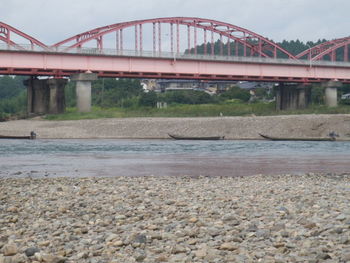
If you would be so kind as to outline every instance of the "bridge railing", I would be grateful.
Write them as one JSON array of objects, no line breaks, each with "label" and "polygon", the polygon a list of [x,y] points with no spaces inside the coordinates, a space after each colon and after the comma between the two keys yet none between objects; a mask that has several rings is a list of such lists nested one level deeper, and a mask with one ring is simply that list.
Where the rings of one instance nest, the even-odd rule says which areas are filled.
[{"label": "bridge railing", "polygon": [[350,62],[322,61],[312,61],[304,59],[294,60],[296,59],[289,59],[257,57],[229,56],[193,54],[170,52],[137,51],[133,50],[101,49],[84,47],[80,48],[72,48],[63,46],[55,47],[44,47],[22,44],[14,46],[8,45],[4,43],[0,43],[0,51],[25,52],[64,54],[76,54],[96,56],[108,56],[135,57],[158,58],[171,59],[175,61],[177,60],[198,60],[232,62],[263,64],[274,64],[299,65],[303,65],[311,67],[316,66],[350,67]]}]

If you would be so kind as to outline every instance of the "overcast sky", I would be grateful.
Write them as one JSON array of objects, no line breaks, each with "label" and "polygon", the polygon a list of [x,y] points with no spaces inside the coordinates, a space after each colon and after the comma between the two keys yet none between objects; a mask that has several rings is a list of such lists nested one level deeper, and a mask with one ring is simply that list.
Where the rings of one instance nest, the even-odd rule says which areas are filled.
[{"label": "overcast sky", "polygon": [[219,0],[1,0],[0,21],[9,24],[47,44],[52,44],[71,36],[94,28],[120,22],[159,17],[182,16],[208,18],[230,23],[245,28],[276,41],[298,39],[305,41],[315,41],[319,39],[331,39],[350,36],[350,20],[349,16],[350,0]]}]

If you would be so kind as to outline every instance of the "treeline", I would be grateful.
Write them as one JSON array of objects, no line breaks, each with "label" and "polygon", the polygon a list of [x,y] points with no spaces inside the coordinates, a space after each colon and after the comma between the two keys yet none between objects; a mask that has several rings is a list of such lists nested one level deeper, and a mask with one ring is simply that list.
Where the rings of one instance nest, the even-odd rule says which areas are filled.
[{"label": "treeline", "polygon": [[[219,95],[210,95],[203,91],[194,90],[172,91],[164,93],[157,93],[153,91],[145,92],[139,79],[127,79],[101,78],[92,83],[92,105],[104,108],[114,108],[112,107],[124,108],[155,107],[157,102],[164,102],[169,105],[178,104],[210,104],[221,103],[227,100],[234,99],[238,99],[245,102],[249,100],[251,94],[246,90],[242,90],[237,87],[232,87],[227,91]],[[0,77],[0,120],[6,120],[12,115],[25,115],[27,104],[27,92],[26,88],[23,84],[23,80],[27,78],[19,76],[14,77],[8,76]],[[69,82],[65,89],[66,103],[67,107],[75,107],[76,103],[75,82]]]},{"label": "treeline", "polygon": [[[156,107],[157,102],[166,102],[168,106],[185,104],[189,105],[210,104],[222,104],[231,103],[235,101],[245,103],[249,101],[253,103],[260,100],[269,101],[274,97],[276,91],[259,88],[255,90],[256,97],[252,98],[249,91],[241,89],[236,86],[232,86],[227,90],[220,94],[211,95],[203,91],[196,90],[168,91],[164,93],[157,93],[153,91],[145,92],[142,87],[140,80],[136,79],[126,79],[102,78],[92,83],[92,105],[102,108],[122,108],[137,109],[145,107]],[[0,120],[6,120],[12,115],[25,115],[26,111],[27,99],[26,89],[23,85],[23,77],[0,77]],[[69,82],[65,89],[66,95],[66,106],[72,108],[76,106],[75,83]],[[312,102],[318,105],[324,103],[324,89],[319,85],[315,85],[312,89]],[[344,85],[339,91],[339,95],[350,92],[350,85]]]},{"label": "treeline", "polygon": [[152,91],[147,93],[142,94],[140,98],[140,106],[148,106],[155,107],[157,102],[164,102],[169,105],[184,104],[190,104],[194,105],[203,104],[219,104],[224,102],[228,100],[236,99],[243,102],[248,102],[250,98],[250,94],[249,91],[241,89],[235,86],[232,86],[226,91],[220,94],[211,95],[203,91],[197,90],[188,90],[168,91],[164,93],[156,93]]},{"label": "treeline", "polygon": [[[96,106],[105,107],[128,107],[137,105],[139,96],[144,93],[139,79],[126,79],[104,78],[100,78],[92,83],[92,105]],[[76,102],[75,83],[70,81],[65,88],[66,98],[66,105],[69,107],[76,107]]]},{"label": "treeline", "polygon": [[[145,92],[139,79],[124,79],[102,78],[92,83],[92,104],[95,106],[110,108],[111,107],[130,108],[145,107],[155,107],[157,102],[165,102],[170,105],[173,104],[202,104],[219,103],[225,100],[235,98],[244,101],[248,101],[250,97],[250,93],[246,90],[242,90],[237,87],[232,87],[230,90],[219,95],[211,95],[203,91],[195,90],[170,91],[163,93],[157,93],[153,91]],[[75,88],[74,83],[70,83],[66,89],[66,98],[67,106],[71,107],[75,107]]]},{"label": "treeline", "polygon": [[[285,40],[277,43],[279,46],[286,50],[293,55],[297,55],[304,51],[309,49],[320,44],[329,41],[325,39],[320,39],[314,42],[310,41],[304,42],[297,39],[289,41]],[[244,54],[250,56],[250,49],[248,48],[245,49],[243,45],[239,43],[237,45],[231,42],[229,48],[227,43],[222,43],[218,39],[214,44],[213,50],[215,55],[223,55],[225,56],[229,54],[231,55],[244,56]],[[209,43],[198,45],[197,48],[197,54],[205,54],[205,45],[206,47],[206,54],[211,54],[211,43],[207,42]],[[343,60],[344,56],[344,49],[340,49],[336,51],[336,56],[337,60]],[[288,58],[287,55],[278,50],[277,51],[277,58]],[[193,48],[184,52],[194,54],[196,50]],[[273,57],[273,51],[264,50],[265,53]],[[249,41],[253,45],[257,45],[256,41]],[[330,60],[330,56],[325,56],[324,60]],[[256,52],[253,56],[260,56]],[[350,61],[350,52],[348,52],[349,56]],[[303,58],[307,59],[307,55]]]},{"label": "treeline", "polygon": [[310,41],[305,42],[305,43],[297,39],[298,40],[292,40],[290,41],[284,40],[281,42],[276,43],[281,47],[286,50],[293,55],[297,55],[304,51],[309,49],[322,43],[327,42],[327,40],[325,39],[320,39],[317,41],[316,42]]}]

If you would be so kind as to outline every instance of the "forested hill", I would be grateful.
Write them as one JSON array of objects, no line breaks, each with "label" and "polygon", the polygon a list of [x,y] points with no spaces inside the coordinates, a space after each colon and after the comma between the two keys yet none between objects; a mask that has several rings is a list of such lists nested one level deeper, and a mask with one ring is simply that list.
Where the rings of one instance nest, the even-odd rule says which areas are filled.
[{"label": "forested hill", "polygon": [[[318,41],[314,42],[313,41],[303,42],[297,39],[298,40],[292,40],[290,41],[284,40],[281,42],[277,42],[277,44],[289,52],[294,55],[296,55],[309,48],[328,41],[329,40],[323,39],[319,39]],[[214,44],[214,52],[216,55],[220,55],[220,40],[217,40]],[[228,55],[227,44],[226,42],[222,44],[222,47],[223,55]],[[200,54],[204,54],[204,44],[197,46],[197,53]],[[237,53],[235,49],[237,47],[232,43],[230,45],[230,50],[232,55]],[[242,45],[238,45],[238,55],[241,56],[243,55],[244,49]],[[207,46],[207,53],[210,54],[211,50],[211,45],[208,41]],[[277,54],[279,58],[286,58],[286,55],[285,55],[280,52],[277,53]],[[192,48],[190,52],[190,53],[194,54],[194,49]],[[342,55],[342,51],[336,53],[340,56]],[[188,49],[187,51],[186,49],[185,53],[189,53]]]},{"label": "forested hill", "polygon": [[310,48],[311,47],[315,46],[328,41],[329,40],[323,39],[324,40],[319,40],[316,42],[309,41],[305,43],[297,39],[297,40],[286,41],[286,40],[276,43],[280,46],[289,52],[294,55],[296,55]]}]

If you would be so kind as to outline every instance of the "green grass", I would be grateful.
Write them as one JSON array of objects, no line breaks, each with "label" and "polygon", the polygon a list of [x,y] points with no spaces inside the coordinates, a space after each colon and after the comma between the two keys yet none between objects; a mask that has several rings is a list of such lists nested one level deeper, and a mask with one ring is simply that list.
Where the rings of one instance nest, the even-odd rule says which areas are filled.
[{"label": "green grass", "polygon": [[91,112],[87,113],[78,113],[75,108],[68,108],[65,114],[51,115],[44,117],[48,120],[72,120],[87,119],[110,118],[144,117],[209,117],[220,116],[220,112],[224,116],[248,116],[252,115],[261,116],[282,115],[301,114],[346,114],[350,113],[350,105],[343,105],[333,108],[329,108],[325,106],[313,105],[306,109],[301,110],[279,111],[275,111],[275,104],[257,103],[248,104],[236,102],[220,104],[185,105],[172,105],[167,108],[163,109],[149,108],[145,107],[141,108],[107,108],[93,107]]}]

